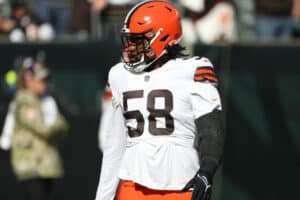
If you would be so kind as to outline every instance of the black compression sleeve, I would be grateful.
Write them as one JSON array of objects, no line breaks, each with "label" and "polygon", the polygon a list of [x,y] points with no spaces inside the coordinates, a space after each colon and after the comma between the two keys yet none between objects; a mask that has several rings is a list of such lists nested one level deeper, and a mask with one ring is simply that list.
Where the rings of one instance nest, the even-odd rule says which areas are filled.
[{"label": "black compression sleeve", "polygon": [[198,135],[197,145],[199,148],[201,166],[200,170],[206,173],[211,176],[213,176],[221,160],[222,154],[223,154],[224,134],[222,123],[222,112],[218,110],[214,110],[214,111],[202,116],[195,120],[196,127]]}]

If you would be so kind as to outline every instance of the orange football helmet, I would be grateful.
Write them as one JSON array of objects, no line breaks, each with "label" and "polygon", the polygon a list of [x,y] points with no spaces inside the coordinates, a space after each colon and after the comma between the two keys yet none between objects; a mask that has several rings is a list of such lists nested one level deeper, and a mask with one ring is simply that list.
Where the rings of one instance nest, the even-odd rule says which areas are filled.
[{"label": "orange football helmet", "polygon": [[167,47],[171,47],[176,44],[178,44],[182,36],[182,31],[179,11],[175,7],[166,1],[159,1],[144,1],[138,4],[131,9],[125,18],[123,27],[121,30],[121,37],[123,45],[123,61],[127,64],[127,68],[135,72],[141,72],[148,67],[162,56],[167,53]]}]

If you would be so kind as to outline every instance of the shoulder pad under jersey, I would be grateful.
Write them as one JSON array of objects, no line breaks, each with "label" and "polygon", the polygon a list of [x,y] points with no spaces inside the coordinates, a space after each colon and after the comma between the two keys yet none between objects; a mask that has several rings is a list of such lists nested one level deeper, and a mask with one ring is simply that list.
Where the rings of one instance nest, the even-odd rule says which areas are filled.
[{"label": "shoulder pad under jersey", "polygon": [[195,68],[194,73],[194,81],[197,82],[208,82],[213,84],[217,84],[218,83],[218,79],[216,73],[212,64],[209,59],[204,57],[200,58],[198,57],[194,57],[192,61],[193,64]]}]

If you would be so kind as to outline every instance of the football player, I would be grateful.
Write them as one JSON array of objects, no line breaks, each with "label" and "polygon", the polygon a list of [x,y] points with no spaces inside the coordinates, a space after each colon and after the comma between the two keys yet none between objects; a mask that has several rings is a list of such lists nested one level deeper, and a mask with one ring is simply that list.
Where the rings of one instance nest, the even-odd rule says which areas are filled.
[{"label": "football player", "polygon": [[221,113],[222,109],[220,96],[217,88],[218,80],[212,64],[207,58],[193,57],[187,57],[181,52],[185,49],[179,45],[182,34],[179,11],[167,1],[144,1],[133,7],[126,16],[121,33],[123,48],[123,62],[119,63],[112,67],[109,73],[109,82],[112,93],[112,103],[113,109],[110,122],[101,133],[101,148],[103,152],[102,165],[96,200],[148,200],[209,200],[211,195],[212,180],[221,160],[224,136],[221,124]]}]

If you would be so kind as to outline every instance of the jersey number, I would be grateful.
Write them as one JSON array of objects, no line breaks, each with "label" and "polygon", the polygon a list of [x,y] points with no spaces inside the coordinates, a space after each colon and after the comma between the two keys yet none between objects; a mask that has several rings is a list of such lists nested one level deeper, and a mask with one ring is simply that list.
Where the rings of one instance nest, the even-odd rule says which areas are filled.
[{"label": "jersey number", "polygon": [[[149,113],[148,119],[149,123],[148,131],[153,135],[170,135],[174,130],[174,120],[170,113],[173,108],[173,98],[172,93],[168,90],[152,90],[147,97],[147,109]],[[132,128],[128,127],[128,133],[130,137],[137,137],[142,135],[144,131],[144,127],[145,121],[141,112],[137,110],[128,111],[128,100],[136,98],[143,98],[144,94],[144,90],[136,90],[123,93],[123,98],[124,116],[127,120],[131,119],[135,119],[137,122],[137,128]],[[164,98],[164,109],[159,109],[155,108],[156,98]],[[164,128],[158,128],[157,125],[156,118],[165,118],[165,124]]]}]

